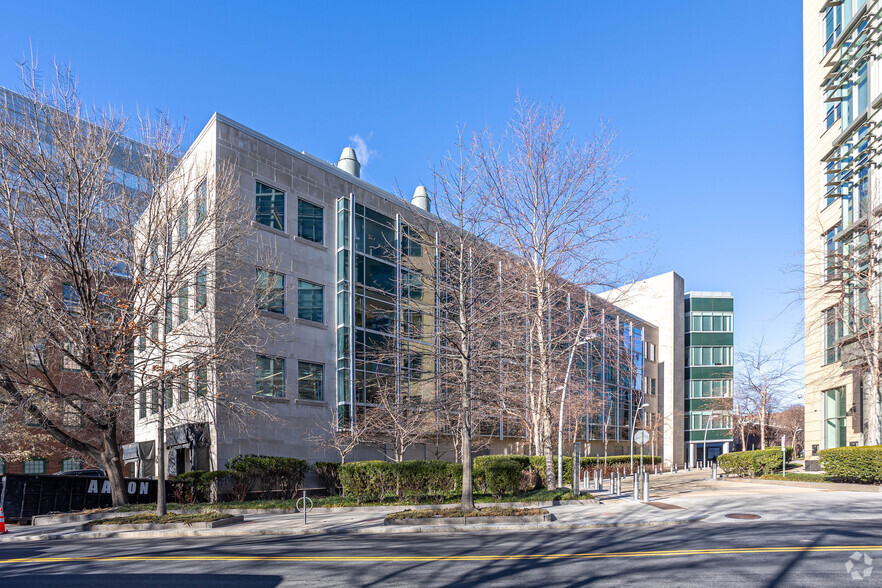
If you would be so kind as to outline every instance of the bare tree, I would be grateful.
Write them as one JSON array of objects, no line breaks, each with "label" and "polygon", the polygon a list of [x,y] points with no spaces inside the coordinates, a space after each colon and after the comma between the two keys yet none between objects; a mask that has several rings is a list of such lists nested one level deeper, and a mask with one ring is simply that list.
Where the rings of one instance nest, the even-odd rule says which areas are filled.
[{"label": "bare tree", "polygon": [[[770,415],[778,410],[795,381],[795,366],[786,358],[787,347],[770,351],[765,348],[764,340],[760,339],[749,348],[738,353],[739,366],[737,371],[735,404],[739,427],[745,426],[746,422],[756,423],[760,430],[761,448],[766,449],[766,430],[770,423]],[[744,433],[742,429],[742,444],[744,441]]]},{"label": "bare tree", "polygon": [[[35,67],[22,64],[24,96],[8,100],[0,117],[0,263],[6,294],[1,312],[9,318],[0,336],[0,406],[23,413],[57,441],[92,458],[108,473],[114,505],[126,502],[119,446],[131,427],[133,414],[157,421],[157,477],[165,480],[165,423],[200,421],[219,410],[232,419],[248,414],[238,397],[218,392],[223,386],[242,386],[246,372],[237,357],[252,345],[250,321],[254,319],[254,277],[239,273],[242,241],[249,231],[229,164],[192,157],[178,168],[183,134],[164,116],[142,117],[135,129],[141,142],[128,140],[129,120],[113,113],[83,109],[72,72],[57,66],[50,85],[45,90]],[[164,513],[164,484],[159,482],[158,512]]]},{"label": "bare tree", "polygon": [[[498,145],[489,129],[480,139],[480,155],[483,190],[494,227],[495,241],[521,258],[525,274],[520,286],[526,301],[526,320],[530,343],[527,357],[530,378],[528,382],[530,410],[536,416],[533,425],[536,448],[545,456],[547,472],[553,472],[553,427],[550,394],[555,385],[551,373],[555,353],[568,353],[567,343],[574,343],[570,333],[562,333],[559,340],[550,332],[548,318],[565,282],[585,288],[613,283],[618,260],[612,248],[622,242],[628,218],[627,200],[620,188],[620,180],[615,173],[619,158],[612,149],[614,135],[604,127],[594,139],[580,144],[569,133],[562,110],[523,100],[518,95],[514,115]],[[547,487],[554,488],[553,476],[548,476]]]}]

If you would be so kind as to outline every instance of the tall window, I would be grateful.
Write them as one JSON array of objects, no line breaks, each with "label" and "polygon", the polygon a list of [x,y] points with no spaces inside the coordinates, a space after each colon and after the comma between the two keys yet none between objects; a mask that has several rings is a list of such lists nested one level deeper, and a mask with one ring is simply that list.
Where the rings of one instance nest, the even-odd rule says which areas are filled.
[{"label": "tall window", "polygon": [[64,309],[68,311],[80,311],[80,298],[78,293],[73,285],[69,283],[63,283],[63,301]]},{"label": "tall window", "polygon": [[189,209],[187,201],[185,199],[178,217],[178,233],[179,241],[183,242],[187,239],[188,233],[188,223]]},{"label": "tall window", "polygon": [[158,411],[159,405],[159,392],[154,383],[151,387],[150,396],[150,413],[155,415]]},{"label": "tall window", "polygon": [[185,323],[188,319],[189,301],[189,291],[188,286],[182,286],[178,292],[178,325]]},{"label": "tall window", "polygon": [[169,381],[165,383],[165,389],[164,393],[165,397],[164,401],[165,403],[165,408],[168,409],[172,408],[174,404],[174,391],[172,383]]},{"label": "tall window", "polygon": [[838,388],[824,392],[825,442],[825,448],[829,448],[842,447],[846,445],[846,415],[845,388]]},{"label": "tall window", "polygon": [[280,314],[285,314],[285,277],[283,274],[257,268],[256,273],[257,301],[257,305],[259,309]]},{"label": "tall window", "polygon": [[317,243],[323,243],[323,208],[300,199],[298,201],[298,236]]},{"label": "tall window", "polygon": [[837,309],[834,307],[823,312],[823,346],[824,344],[823,355],[824,365],[833,363],[839,360],[841,356],[841,352],[837,342],[843,335],[843,323],[841,319],[838,315]]},{"label": "tall window", "polygon": [[207,197],[206,182],[202,181],[197,187],[195,193],[195,225],[199,225],[207,217]]},{"label": "tall window", "polygon": [[185,403],[189,401],[189,395],[190,391],[189,386],[189,374],[185,372],[178,376],[179,404]]},{"label": "tall window", "polygon": [[208,389],[208,371],[206,366],[202,366],[197,369],[196,376],[196,392],[197,396],[203,397],[207,395]]},{"label": "tall window", "polygon": [[207,302],[207,268],[203,268],[197,272],[195,279],[195,310],[200,310],[206,306]]},{"label": "tall window", "polygon": [[77,360],[83,357],[82,347],[72,342],[68,341],[63,344],[62,367],[62,371],[78,372],[82,370]]},{"label": "tall window", "polygon": [[256,363],[256,393],[260,395],[276,397],[285,397],[285,360],[282,358],[258,355]]},{"label": "tall window", "polygon": [[173,303],[171,300],[167,300],[165,306],[165,326],[164,324],[166,334],[170,333],[173,328]]},{"label": "tall window", "polygon": [[256,221],[261,224],[269,227],[283,231],[285,230],[285,212],[284,208],[285,202],[285,193],[260,182],[256,182]]},{"label": "tall window", "polygon": [[139,393],[139,401],[138,405],[139,409],[139,419],[145,419],[147,416],[147,394],[145,390],[141,390]]},{"label": "tall window", "polygon": [[298,391],[300,399],[315,400],[324,400],[323,387],[323,365],[304,361],[298,361]]},{"label": "tall window", "polygon": [[23,474],[46,474],[46,460],[42,458],[31,458],[23,461]]},{"label": "tall window", "polygon": [[298,318],[312,321],[320,323],[324,323],[323,308],[323,286],[302,280],[298,280]]}]

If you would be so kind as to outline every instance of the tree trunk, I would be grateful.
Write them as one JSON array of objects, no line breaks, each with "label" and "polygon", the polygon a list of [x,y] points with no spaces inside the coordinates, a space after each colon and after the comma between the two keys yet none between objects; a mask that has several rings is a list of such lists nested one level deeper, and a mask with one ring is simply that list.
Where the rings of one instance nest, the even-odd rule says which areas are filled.
[{"label": "tree trunk", "polygon": [[102,442],[103,446],[100,461],[107,474],[110,487],[113,506],[120,506],[128,503],[124,476],[117,443],[115,425],[104,431],[102,438]]},{"label": "tree trunk", "polygon": [[471,443],[470,434],[467,426],[462,426],[462,449],[463,457],[462,461],[463,471],[462,484],[461,507],[464,512],[470,512],[475,510],[473,491],[473,484],[472,467],[473,463],[471,451]]},{"label": "tree trunk", "polygon": [[164,416],[165,418],[165,398],[166,392],[165,388],[167,384],[163,381],[160,386],[158,405],[158,411],[157,432],[154,451],[155,455],[157,487],[157,495],[156,512],[157,516],[164,516],[167,512],[166,479],[167,475],[166,470],[165,438]]}]

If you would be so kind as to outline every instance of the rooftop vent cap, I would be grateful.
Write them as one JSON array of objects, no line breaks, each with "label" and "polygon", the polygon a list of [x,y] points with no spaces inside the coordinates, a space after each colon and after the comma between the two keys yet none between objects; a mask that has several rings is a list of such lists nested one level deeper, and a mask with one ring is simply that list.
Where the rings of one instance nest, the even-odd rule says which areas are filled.
[{"label": "rooftop vent cap", "polygon": [[358,161],[355,150],[351,147],[347,147],[342,150],[341,156],[337,164],[338,168],[356,177],[356,178],[360,177],[360,164]]},{"label": "rooftop vent cap", "polygon": [[413,196],[411,202],[414,206],[431,213],[431,203],[425,186],[420,185],[416,188]]}]

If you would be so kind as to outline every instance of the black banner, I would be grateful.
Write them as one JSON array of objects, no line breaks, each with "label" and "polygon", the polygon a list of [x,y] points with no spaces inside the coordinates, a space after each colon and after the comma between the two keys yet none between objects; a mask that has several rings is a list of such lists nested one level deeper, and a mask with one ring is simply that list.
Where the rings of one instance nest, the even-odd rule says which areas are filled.
[{"label": "black banner", "polygon": [[[54,513],[72,512],[112,506],[110,484],[107,478],[70,476],[11,474],[5,474],[0,479],[0,496],[6,521],[29,520],[32,516]],[[152,503],[156,501],[156,480],[126,478],[125,483],[129,503]]]}]

